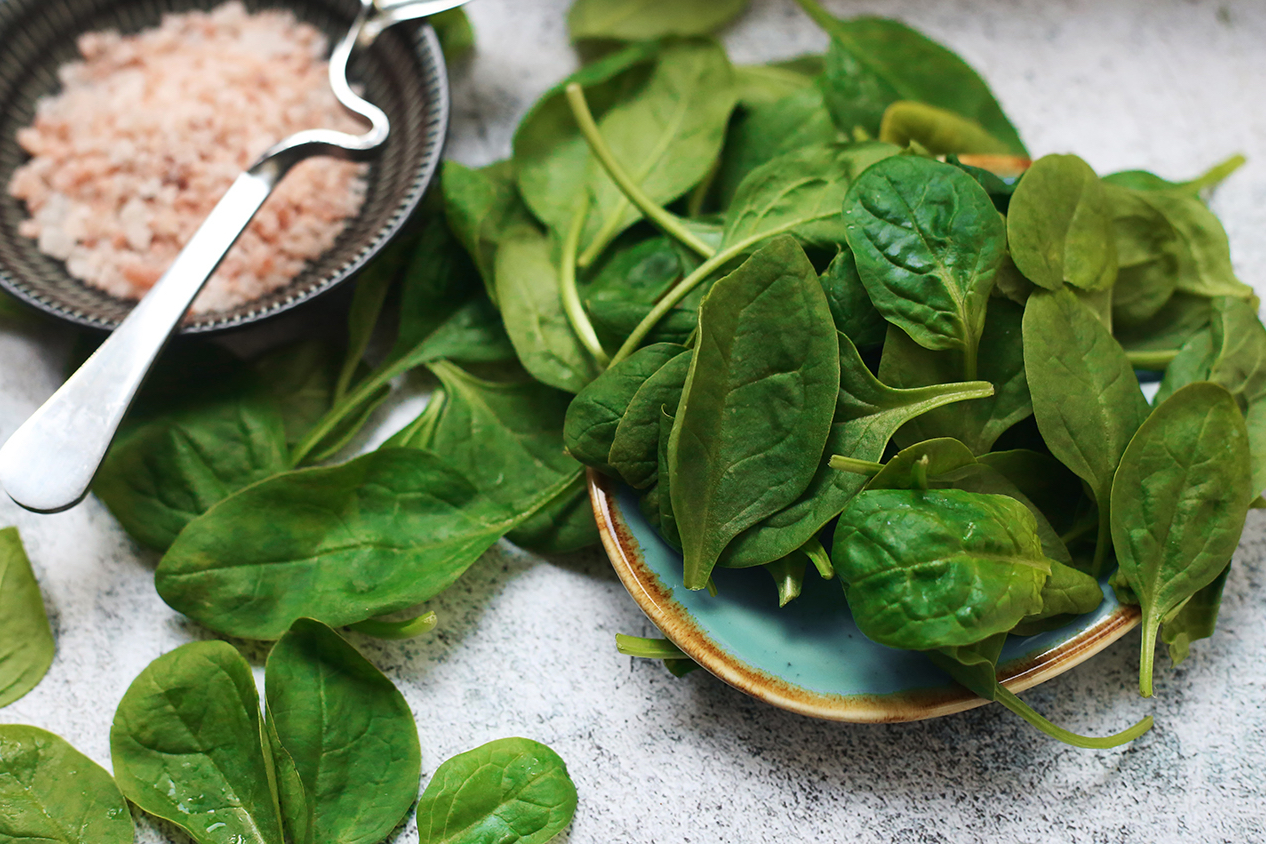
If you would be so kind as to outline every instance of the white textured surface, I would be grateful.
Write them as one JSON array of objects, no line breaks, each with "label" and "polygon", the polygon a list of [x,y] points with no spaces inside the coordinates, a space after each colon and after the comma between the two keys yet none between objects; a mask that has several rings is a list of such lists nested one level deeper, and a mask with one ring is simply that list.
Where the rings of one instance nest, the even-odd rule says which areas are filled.
[{"label": "white textured surface", "polygon": [[[1086,733],[1112,732],[1151,712],[1156,729],[1127,749],[1099,752],[1071,749],[1046,739],[997,706],[908,726],[855,726],[819,723],[768,708],[699,673],[676,681],[659,666],[619,657],[612,646],[615,632],[652,632],[598,555],[546,561],[496,549],[434,605],[443,625],[433,637],[387,645],[357,640],[403,689],[418,717],[427,774],[445,757],[496,737],[519,734],[546,741],[566,758],[582,795],[571,844],[711,842],[1113,842],[1266,840],[1266,768],[1266,605],[1263,588],[1266,524],[1255,512],[1228,583],[1219,632],[1176,671],[1158,656],[1157,698],[1144,702],[1135,691],[1138,637],[1131,635],[1089,663],[1025,696],[1056,722]],[[1143,166],[1183,178],[1238,150],[1252,159],[1220,192],[1215,203],[1231,235],[1236,267],[1246,281],[1266,290],[1266,103],[1266,3],[1181,0],[895,0],[828,5],[839,14],[873,11],[905,18],[958,50],[988,79],[1034,153],[1077,151],[1101,171]],[[164,607],[152,588],[153,555],[137,550],[95,499],[67,514],[41,518],[0,502],[0,524],[20,524],[45,591],[60,648],[42,686],[0,716],[52,729],[107,766],[110,716],[128,683],[154,656],[208,634]],[[455,124],[449,151],[470,164],[505,155],[512,127],[533,99],[573,65],[562,22],[566,0],[478,0],[470,7],[480,45],[477,59],[454,73]],[[57,384],[67,339],[56,329],[0,333],[0,437],[8,435]],[[822,48],[824,39],[788,0],[756,0],[752,13],[726,37],[736,60],[755,62]],[[183,836],[142,823],[142,842],[184,841]],[[418,840],[410,826],[397,837],[401,844]]]}]

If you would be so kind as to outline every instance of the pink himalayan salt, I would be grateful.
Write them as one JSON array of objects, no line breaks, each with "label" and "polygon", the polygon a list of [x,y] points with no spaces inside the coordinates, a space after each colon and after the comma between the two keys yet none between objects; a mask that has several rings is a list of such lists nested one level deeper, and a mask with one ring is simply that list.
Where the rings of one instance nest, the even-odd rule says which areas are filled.
[{"label": "pink himalayan salt", "polygon": [[[34,123],[18,132],[18,141],[33,158],[15,171],[9,193],[25,201],[32,217],[22,223],[21,234],[38,239],[40,251],[64,261],[71,275],[120,298],[140,298],[158,279],[237,176],[274,142],[302,129],[331,128],[358,134],[365,128],[339,105],[328,86],[325,36],[287,11],[248,12],[234,0],[211,11],[166,15],[159,27],[127,36],[111,31],[84,34],[78,41],[84,60],[68,63],[58,70],[63,91],[40,101]],[[364,165],[322,157],[299,163],[276,189],[194,303],[195,314],[228,310],[285,286],[306,264],[327,250],[360,207],[365,196]]]}]

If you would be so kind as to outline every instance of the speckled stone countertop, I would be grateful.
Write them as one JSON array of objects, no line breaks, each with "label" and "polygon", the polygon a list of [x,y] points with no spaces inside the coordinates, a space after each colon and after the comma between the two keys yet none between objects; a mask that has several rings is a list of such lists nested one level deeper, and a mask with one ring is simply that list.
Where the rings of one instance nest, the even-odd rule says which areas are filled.
[{"label": "speckled stone countertop", "polygon": [[[620,657],[613,646],[615,633],[654,634],[599,553],[544,560],[498,546],[433,605],[442,622],[435,635],[400,644],[355,640],[400,686],[418,717],[427,776],[446,757],[494,738],[519,734],[547,742],[566,759],[580,791],[580,809],[565,841],[575,844],[714,842],[1266,842],[1266,519],[1254,512],[1229,578],[1219,632],[1176,671],[1159,655],[1156,698],[1144,702],[1135,691],[1138,637],[1133,633],[1086,664],[1026,694],[1026,699],[1058,723],[1091,735],[1112,732],[1151,712],[1155,729],[1126,749],[1084,752],[1050,741],[996,705],[929,722],[880,726],[821,723],[768,708],[699,671],[678,681],[657,665]],[[1213,204],[1227,226],[1239,275],[1266,294],[1266,5],[1258,0],[835,0],[826,4],[838,14],[874,12],[906,19],[957,50],[985,76],[1035,154],[1077,151],[1101,172],[1142,166],[1169,177],[1186,177],[1239,150],[1251,161],[1220,190]],[[153,556],[130,541],[99,502],[92,500],[65,515],[35,516],[0,502],[0,524],[20,525],[43,587],[57,637],[58,655],[45,681],[27,697],[0,713],[0,720],[33,724],[58,732],[107,767],[110,717],[129,682],[153,657],[209,634],[165,607],[152,587]],[[507,155],[512,129],[531,101],[575,65],[563,24],[567,0],[475,0],[471,7],[479,54],[452,74],[455,111],[449,154],[471,165]],[[58,327],[0,331],[0,437],[6,437],[57,385],[70,339]],[[754,0],[752,11],[724,37],[736,62],[758,62],[822,49],[826,41],[789,0]],[[185,842],[176,831],[140,820],[141,842]],[[384,433],[412,409],[408,401],[380,419]],[[400,844],[418,841],[411,824],[394,838]]]}]

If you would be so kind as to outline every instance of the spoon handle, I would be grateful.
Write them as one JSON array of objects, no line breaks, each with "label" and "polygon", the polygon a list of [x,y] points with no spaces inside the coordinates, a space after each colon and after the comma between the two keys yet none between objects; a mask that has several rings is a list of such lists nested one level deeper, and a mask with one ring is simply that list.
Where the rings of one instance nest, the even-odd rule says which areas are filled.
[{"label": "spoon handle", "polygon": [[26,509],[44,513],[59,512],[74,506],[86,496],[94,477],[124,417],[154,361],[202,288],[283,175],[284,167],[258,165],[237,178],[158,282],[100,347],[56,393],[11,436],[0,451],[0,484],[13,500]]}]

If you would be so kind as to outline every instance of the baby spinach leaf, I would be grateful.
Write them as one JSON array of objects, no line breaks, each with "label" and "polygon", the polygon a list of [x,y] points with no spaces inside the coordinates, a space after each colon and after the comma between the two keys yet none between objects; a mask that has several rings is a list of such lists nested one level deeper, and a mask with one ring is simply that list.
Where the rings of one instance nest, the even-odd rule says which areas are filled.
[{"label": "baby spinach leaf", "polygon": [[722,551],[738,533],[792,503],[809,485],[821,461],[840,384],[839,349],[827,301],[812,266],[795,240],[784,236],[765,246],[734,272],[716,283],[702,304],[699,337],[668,446],[672,503],[684,549],[685,585],[692,590],[704,588]]},{"label": "baby spinach leaf", "polygon": [[644,488],[658,481],[658,457],[661,408],[667,407],[677,408],[690,369],[692,352],[682,351],[663,365],[640,386],[630,401],[618,423],[609,453],[609,463],[627,483],[636,488]]},{"label": "baby spinach leaf", "polygon": [[561,239],[585,198],[592,159],[588,145],[578,128],[565,96],[566,87],[573,82],[582,85],[590,109],[598,120],[615,104],[630,97],[645,83],[649,66],[659,51],[658,42],[644,42],[631,45],[585,66],[549,90],[532,108],[519,125],[513,140],[513,161],[521,196],[534,215]]},{"label": "baby spinach leaf", "polygon": [[1104,177],[1104,182],[1137,190],[1166,190],[1198,196],[1203,190],[1213,188],[1247,162],[1243,155],[1237,154],[1215,165],[1207,171],[1194,179],[1181,182],[1171,182],[1147,171],[1139,170],[1121,171]]},{"label": "baby spinach leaf", "polygon": [[94,490],[132,537],[144,545],[163,552],[185,526],[215,504],[239,489],[290,468],[284,420],[275,402],[242,376],[157,413],[130,420],[106,457],[94,482]]},{"label": "baby spinach leaf", "polygon": [[1064,563],[1051,559],[1051,574],[1041,589],[1042,606],[1040,610],[1025,617],[1011,632],[1020,636],[1032,635],[1061,626],[1074,616],[1086,614],[1096,609],[1102,603],[1103,593],[1098,580]]},{"label": "baby spinach leaf", "polygon": [[34,688],[46,674],[53,660],[55,649],[52,631],[47,617],[40,589],[17,529],[12,527],[0,530],[0,643],[0,708],[21,698]]},{"label": "baby spinach leaf", "polygon": [[[393,241],[356,277],[354,293],[347,314],[347,343],[344,358],[334,385],[333,402],[340,402],[346,395],[354,378],[365,366],[364,357],[386,302],[389,291],[401,275],[415,242],[414,237],[402,237]],[[429,227],[421,237],[425,241],[434,229]],[[449,239],[445,231],[443,239],[446,243]]]},{"label": "baby spinach leaf", "polygon": [[[923,413],[946,404],[992,395],[992,386],[983,382],[954,383],[902,390],[880,383],[865,365],[852,342],[842,333],[839,338],[840,358],[840,387],[825,454],[840,454],[864,461],[881,460],[890,438],[903,424]],[[839,472],[822,459],[808,487],[796,501],[736,537],[723,554],[721,564],[728,567],[744,567],[764,564],[786,556],[818,533],[864,485],[865,478]]]},{"label": "baby spinach leaf", "polygon": [[1233,396],[1245,416],[1252,458],[1252,487],[1256,496],[1266,485],[1266,329],[1258,318],[1255,307],[1243,300],[1223,297],[1214,300],[1214,318],[1212,323],[1211,340],[1215,352],[1208,371],[1208,380],[1225,387]]},{"label": "baby spinach leaf", "polygon": [[1179,350],[1177,354],[1166,368],[1164,377],[1153,401],[1154,406],[1160,404],[1180,388],[1195,382],[1208,380],[1216,355],[1211,328],[1199,332],[1190,338]]},{"label": "baby spinach leaf", "polygon": [[568,554],[597,545],[600,541],[584,472],[576,471],[571,483],[559,491],[534,514],[508,533],[505,538],[520,547],[539,554]]},{"label": "baby spinach leaf", "polygon": [[1155,316],[1173,296],[1178,282],[1181,263],[1177,234],[1164,215],[1135,192],[1109,186],[1106,190],[1112,221],[1119,267],[1112,303],[1114,323],[1141,324]]},{"label": "baby spinach leaf", "polygon": [[918,650],[969,645],[1014,627],[1021,619],[1041,609],[1040,591],[1050,572],[1050,562],[1042,552],[1033,516],[1021,503],[1007,497],[950,490],[868,490],[857,495],[843,511],[836,528],[832,559],[842,579],[850,585],[846,595],[856,623],[865,636],[885,646]]},{"label": "baby spinach leaf", "polygon": [[608,461],[619,423],[641,386],[668,362],[685,351],[681,345],[661,343],[641,348],[625,359],[615,364],[582,390],[568,406],[564,420],[563,440],[568,452],[579,461],[614,476],[618,474]]},{"label": "baby spinach leaf", "polygon": [[525,369],[542,383],[574,394],[599,375],[599,369],[575,332],[565,312],[559,288],[559,269],[551,255],[551,246],[547,236],[524,226],[502,242],[496,256],[496,279],[497,297],[506,326],[506,330]]},{"label": "baby spinach leaf", "polygon": [[961,684],[987,700],[998,702],[1049,736],[1072,746],[1093,749],[1105,749],[1119,746],[1135,739],[1151,728],[1153,720],[1149,715],[1131,727],[1116,734],[1100,738],[1079,735],[1053,724],[1030,707],[998,682],[996,676],[996,664],[1006,637],[1004,633],[996,635],[972,645],[940,649],[928,652],[929,658]]},{"label": "baby spinach leaf", "polygon": [[[728,208],[732,203],[739,185],[756,168],[781,156],[799,149],[829,145],[837,140],[839,133],[825,107],[821,87],[814,84],[772,101],[747,104],[739,110],[731,123],[720,162],[716,185],[717,198],[722,208]],[[735,68],[740,75],[738,84],[742,85],[740,68]]]},{"label": "baby spinach leaf", "polygon": [[569,826],[577,806],[577,793],[561,757],[544,745],[521,737],[497,740],[449,759],[440,766],[422,796],[416,813],[420,844],[477,844],[481,842],[513,842],[517,844],[545,844]]},{"label": "baby spinach leaf", "polygon": [[777,157],[751,171],[739,186],[727,212],[723,249],[742,243],[755,243],[763,238],[790,232],[805,242],[823,245],[840,244],[844,239],[844,224],[840,216],[840,207],[852,181],[875,162],[896,154],[900,148],[878,142],[844,147],[820,146],[802,148]]},{"label": "baby spinach leaf", "polygon": [[[712,40],[666,41],[644,86],[634,94],[614,103],[597,124],[615,160],[621,163],[639,188],[654,202],[663,206],[684,194],[708,175],[721,151],[730,115],[737,101],[731,64],[721,46]],[[619,234],[641,217],[641,213],[627,198],[597,159],[590,157],[584,186],[589,195],[589,215],[581,242],[586,247],[580,261],[582,266],[592,262]]]},{"label": "baby spinach leaf", "polygon": [[155,575],[158,592],[171,607],[225,634],[267,640],[281,636],[298,617],[311,617],[337,627],[419,604],[447,588],[492,544],[543,506],[574,480],[570,476],[541,491],[533,504],[514,514],[492,500],[434,453],[411,449],[388,449],[371,453],[339,466],[288,472],[245,489],[219,503],[188,526],[162,560]]},{"label": "baby spinach leaf", "polygon": [[1229,562],[1241,536],[1251,496],[1249,441],[1243,418],[1231,395],[1223,387],[1203,382],[1186,386],[1162,403],[1140,427],[1126,449],[1112,486],[1111,529],[1121,574],[1142,605],[1143,620],[1139,691],[1146,697],[1152,694],[1152,671],[1155,643],[1160,625],[1186,601],[1215,580]]},{"label": "baby spinach leaf", "polygon": [[660,417],[660,432],[658,444],[658,480],[657,485],[658,529],[662,538],[675,549],[681,550],[682,542],[675,515],[672,507],[671,488],[672,484],[669,451],[672,430],[675,424],[675,415],[666,408],[661,408]]},{"label": "baby spinach leaf", "polygon": [[522,220],[528,212],[518,194],[513,163],[507,159],[475,170],[452,160],[446,160],[441,171],[441,184],[448,226],[472,258],[484,282],[489,297],[495,302],[495,255],[503,233]]},{"label": "baby spinach leaf", "polygon": [[[297,805],[282,801],[283,813],[295,844],[377,844],[391,832],[408,811],[417,795],[422,760],[415,722],[406,701],[389,679],[329,627],[309,619],[298,619],[273,648],[266,663],[267,718],[293,765],[303,786],[304,803]],[[296,826],[305,834],[293,836]],[[291,820],[301,815],[298,825]]]},{"label": "baby spinach leaf", "polygon": [[600,39],[623,41],[645,41],[670,36],[705,35],[722,27],[736,18],[746,9],[749,0],[576,0],[568,14],[568,28],[573,40]]},{"label": "baby spinach leaf", "polygon": [[899,21],[864,16],[841,21],[827,14],[815,0],[796,0],[806,13],[831,36],[824,73],[828,107],[841,130],[851,135],[857,127],[873,138],[878,135],[884,110],[895,100],[915,101],[949,110],[972,120],[990,134],[1004,142],[1012,153],[1027,154],[1018,134],[979,75],[953,52]]},{"label": "baby spinach leaf", "polygon": [[1189,656],[1191,642],[1212,636],[1214,632],[1224,589],[1231,566],[1227,565],[1215,580],[1195,593],[1179,610],[1176,614],[1164,622],[1161,632],[1161,638],[1169,647],[1169,655],[1175,667]]},{"label": "baby spinach leaf", "polygon": [[1039,290],[1030,297],[1023,317],[1023,341],[1025,366],[1036,422],[1052,454],[1089,485],[1099,509],[1099,534],[1092,574],[1097,577],[1109,551],[1110,500],[1113,478],[1127,444],[1148,415],[1148,407],[1126,355],[1104,327],[1067,288],[1052,292]]},{"label": "baby spinach leaf", "polygon": [[911,155],[886,158],[868,169],[850,188],[844,207],[848,243],[856,258],[858,271],[874,305],[883,316],[911,336],[920,345],[933,350],[956,349],[963,353],[965,378],[976,378],[977,349],[995,276],[1007,246],[1004,222],[982,187],[966,173],[952,166]]},{"label": "baby spinach leaf", "polygon": [[314,426],[331,407],[338,368],[338,351],[333,344],[313,339],[292,344],[263,355],[252,363],[254,374],[264,393],[272,398],[281,416],[287,446],[297,443],[310,428]]},{"label": "baby spinach leaf", "polygon": [[1000,473],[1015,485],[1047,518],[1060,533],[1073,528],[1077,506],[1084,497],[1083,485],[1079,478],[1060,462],[1049,454],[1021,448],[978,455],[978,461]]},{"label": "baby spinach leaf", "polygon": [[883,345],[888,324],[875,308],[858,273],[855,259],[850,249],[843,245],[834,259],[820,278],[837,330],[846,335],[857,346],[863,348]]},{"label": "baby spinach leaf", "polygon": [[479,488],[484,495],[514,513],[529,507],[543,488],[555,484],[561,477],[575,475],[580,469],[579,463],[563,449],[563,426],[570,396],[534,381],[498,382],[482,380],[445,361],[429,365],[439,380],[447,398],[426,448],[443,456],[446,462]]},{"label": "baby spinach leaf", "polygon": [[1253,289],[1236,278],[1230,259],[1229,240],[1221,223],[1205,204],[1196,197],[1168,191],[1138,191],[1134,195],[1150,205],[1165,218],[1177,235],[1176,247],[1179,258],[1179,275],[1176,286],[1177,290],[1206,297],[1225,296],[1248,299],[1253,296]]},{"label": "baby spinach leaf", "polygon": [[116,710],[110,740],[116,780],[124,795],[144,811],[180,826],[199,844],[282,844],[283,838],[276,787],[264,737],[258,694],[248,663],[232,646],[218,640],[189,643],[153,661],[131,684]]},{"label": "baby spinach leaf", "polygon": [[1209,298],[1176,292],[1153,316],[1143,322],[1135,323],[1128,320],[1115,320],[1114,334],[1123,347],[1130,352],[1159,351],[1179,349],[1199,331],[1210,324],[1212,310]]},{"label": "baby spinach leaf", "polygon": [[[949,436],[961,441],[977,454],[987,453],[1003,432],[1032,413],[1023,357],[1022,330],[1023,309],[1009,301],[999,300],[991,303],[979,347],[978,376],[994,385],[993,396],[930,411],[908,422],[894,437],[899,445],[905,445],[937,437]],[[964,369],[963,357],[958,351],[931,351],[914,342],[904,331],[892,326],[888,330],[878,377],[899,389],[952,382]]]},{"label": "baby spinach leaf", "polygon": [[734,71],[739,103],[744,108],[775,102],[796,93],[815,87],[815,78],[821,74],[821,56],[806,55],[789,61],[754,65],[734,65]]},{"label": "baby spinach leaf", "polygon": [[463,9],[458,8],[445,11],[429,17],[427,21],[436,31],[445,60],[451,64],[461,60],[473,50],[475,45],[474,33],[469,20]]},{"label": "baby spinach leaf", "polygon": [[1006,226],[1011,256],[1020,271],[1038,286],[1053,290],[1067,283],[1085,290],[1103,290],[1111,287],[1117,278],[1118,259],[1112,224],[1113,214],[1107,193],[1095,172],[1081,159],[1072,155],[1047,155],[1033,163],[1019,183],[1010,202]]},{"label": "baby spinach leaf", "polygon": [[134,827],[126,802],[108,772],[56,735],[34,727],[21,725],[0,725],[0,807],[0,841],[58,844],[131,844],[134,839]]},{"label": "baby spinach leaf", "polygon": [[996,138],[975,121],[949,110],[914,101],[900,100],[890,103],[883,114],[879,131],[879,140],[905,148],[915,141],[934,155],[971,153],[978,154],[1005,154],[1011,151],[1008,144]]}]

